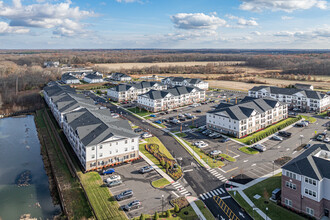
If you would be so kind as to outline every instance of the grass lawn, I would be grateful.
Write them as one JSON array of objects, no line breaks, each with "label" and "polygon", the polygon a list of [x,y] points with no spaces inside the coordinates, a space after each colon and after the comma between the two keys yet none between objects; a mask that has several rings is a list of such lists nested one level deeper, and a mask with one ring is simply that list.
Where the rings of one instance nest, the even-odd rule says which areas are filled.
[{"label": "grass lawn", "polygon": [[188,136],[187,135],[186,133],[176,133],[177,136],[181,138],[184,137]]},{"label": "grass lawn", "polygon": [[318,116],[325,117],[327,116],[327,111],[323,112],[319,114],[318,115]]},{"label": "grass lawn", "polygon": [[167,180],[168,179],[162,178],[157,180],[156,180],[151,183],[153,187],[160,188],[162,188],[167,185],[171,183]]},{"label": "grass lawn", "polygon": [[[251,200],[255,205],[265,213],[272,219],[275,220],[292,219],[299,220],[303,220],[304,218],[284,208],[277,205],[269,200],[269,198],[271,195],[272,191],[276,188],[281,188],[281,173],[278,174],[263,181],[248,188],[244,190],[244,192]],[[257,194],[261,196],[258,200],[252,197]],[[263,203],[266,201],[270,202],[267,204]],[[266,213],[266,207],[268,207],[268,211]]]},{"label": "grass lawn", "polygon": [[194,126],[190,125],[189,128],[192,129],[196,128],[196,126]]},{"label": "grass lawn", "polygon": [[148,115],[153,114],[143,109],[139,109],[138,107],[133,107],[135,108],[130,108],[126,109],[142,117]]},{"label": "grass lawn", "polygon": [[237,150],[240,150],[242,152],[246,153],[247,154],[257,154],[260,152],[250,147],[242,147]]},{"label": "grass lawn", "polygon": [[257,212],[253,210],[251,206],[248,204],[238,192],[237,191],[235,196],[234,193],[234,191],[229,191],[229,193],[239,204],[253,219],[258,220],[263,220],[263,219]]},{"label": "grass lawn", "polygon": [[[224,164],[222,161],[216,160],[215,160],[201,151],[200,149],[196,147],[192,144],[189,142],[185,140],[181,139],[182,140],[192,149],[198,154],[200,158],[206,162],[211,168],[221,167],[225,165]],[[181,142],[179,142],[182,146],[186,148]],[[188,152],[190,153],[189,149]],[[197,159],[194,160],[198,161]]]},{"label": "grass lawn", "polygon": [[78,174],[93,208],[95,211],[98,220],[99,219],[127,219],[127,218],[123,210],[120,209],[119,204],[115,200],[107,187],[104,187],[102,180],[100,176],[97,172],[91,172],[84,174],[82,172],[78,172]]},{"label": "grass lawn", "polygon": [[[160,214],[162,212],[157,212],[159,213],[159,219],[164,220],[194,220],[198,219],[198,217],[194,211],[191,206],[188,206],[188,207],[181,209],[179,213],[176,213],[177,216],[175,217],[166,217],[166,213],[165,210],[163,215]],[[154,215],[143,214],[145,218],[154,219]],[[174,214],[174,208],[170,209],[171,215]],[[141,217],[136,217],[132,219],[135,220],[139,220],[140,218]],[[184,212],[188,211],[188,215],[185,215]],[[210,218],[213,219],[213,218],[214,217]]]},{"label": "grass lawn", "polygon": [[149,143],[153,143],[158,145],[159,147],[160,152],[161,152],[166,155],[169,159],[174,159],[173,157],[167,149],[160,140],[156,137],[152,137],[150,138],[146,138],[145,141],[147,141]]},{"label": "grass lawn", "polygon": [[145,144],[139,144],[139,151],[145,155],[147,157],[156,165],[164,172],[166,173],[166,171],[162,166],[158,160],[157,158],[156,158],[145,149]]},{"label": "grass lawn", "polygon": [[210,219],[214,219],[214,217],[210,211],[201,200],[197,200],[196,202],[195,200],[195,203],[203,214],[204,216],[207,220]]},{"label": "grass lawn", "polygon": [[236,162],[236,159],[226,154],[220,154],[220,156],[224,158],[226,160],[230,162]]},{"label": "grass lawn", "polygon": [[272,133],[271,131],[274,129],[276,129],[288,122],[294,123],[297,119],[298,118],[288,118],[286,119],[281,121],[273,125],[269,126],[263,130],[259,131],[248,136],[243,138],[232,138],[234,139],[245,144],[249,144],[248,145],[252,144],[251,141],[257,137],[264,135],[265,135],[266,138],[268,136],[266,135],[268,132],[270,136]]},{"label": "grass lawn", "polygon": [[300,115],[302,118],[310,122],[310,123],[314,123],[318,120],[316,118],[308,116]]}]

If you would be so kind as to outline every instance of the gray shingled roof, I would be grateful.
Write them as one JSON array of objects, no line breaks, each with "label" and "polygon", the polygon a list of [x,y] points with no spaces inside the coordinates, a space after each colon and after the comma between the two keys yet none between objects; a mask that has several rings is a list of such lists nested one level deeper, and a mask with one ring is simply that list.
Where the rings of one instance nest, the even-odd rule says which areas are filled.
[{"label": "gray shingled roof", "polygon": [[115,77],[121,77],[119,78],[126,77],[131,77],[123,73],[113,73],[112,76]]},{"label": "gray shingled roof", "polygon": [[183,82],[185,79],[188,83],[193,84],[197,84],[201,82],[202,82],[202,80],[194,78],[190,78],[178,77],[168,77],[163,80],[169,79],[174,82]]},{"label": "gray shingled roof", "polygon": [[166,95],[170,94],[170,93],[166,91],[154,90],[150,90],[150,91],[146,93],[141,95],[141,96],[146,97],[153,100],[156,100],[164,98]]},{"label": "gray shingled roof", "polygon": [[204,91],[196,87],[188,86],[189,87],[183,86],[178,86],[165,90],[160,91],[156,90],[151,90],[148,92],[140,96],[144,96],[154,100],[163,98],[169,93],[174,96],[179,96],[184,94],[188,94],[192,92],[193,90],[202,91]]},{"label": "gray shingled roof", "polygon": [[77,78],[73,76],[69,73],[66,73],[62,75],[61,78],[62,81],[71,80],[79,80]]},{"label": "gray shingled roof", "polygon": [[142,82],[134,84],[120,84],[110,89],[111,90],[117,91],[118,92],[122,92],[127,91],[133,87],[136,89],[150,88],[154,86],[154,85],[159,83],[155,82],[150,82],[142,81]]},{"label": "gray shingled roof", "polygon": [[316,99],[322,99],[325,95],[320,92],[311,90],[306,90],[291,88],[283,88],[267,86],[256,86],[249,90],[252,91],[258,91],[262,89],[266,89],[269,93],[276,94],[293,95],[299,92],[306,96],[307,98]]},{"label": "gray shingled roof", "polygon": [[235,120],[241,120],[249,118],[254,110],[258,112],[260,114],[272,109],[279,103],[280,105],[284,105],[284,103],[283,103],[271,98],[260,98],[256,99],[253,99],[242,102],[236,105],[231,105],[226,103],[218,105],[218,106],[215,110],[207,112],[217,115],[217,114],[226,115],[230,118],[234,119]]},{"label": "gray shingled roof", "polygon": [[329,160],[315,156],[315,154],[316,154],[322,150],[329,151],[330,151],[330,146],[325,144],[315,144],[306,150],[298,156],[290,161],[282,167],[283,169],[302,175],[309,177],[314,179],[321,180],[324,178],[326,178],[330,179],[330,160]]},{"label": "gray shingled roof", "polygon": [[87,75],[86,74],[85,78],[94,79],[102,79],[103,78],[102,75],[98,75],[94,73],[91,73]]}]

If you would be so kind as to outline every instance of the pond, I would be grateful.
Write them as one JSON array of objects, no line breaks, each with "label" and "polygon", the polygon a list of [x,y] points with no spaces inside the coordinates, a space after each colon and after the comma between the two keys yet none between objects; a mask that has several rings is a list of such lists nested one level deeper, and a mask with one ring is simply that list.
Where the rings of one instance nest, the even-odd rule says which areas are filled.
[{"label": "pond", "polygon": [[18,219],[25,214],[30,214],[31,218],[44,219],[53,219],[53,216],[59,214],[61,210],[59,205],[53,205],[49,187],[48,178],[44,169],[43,161],[40,152],[40,143],[38,138],[33,116],[20,117],[0,119],[0,220],[7,220]]}]

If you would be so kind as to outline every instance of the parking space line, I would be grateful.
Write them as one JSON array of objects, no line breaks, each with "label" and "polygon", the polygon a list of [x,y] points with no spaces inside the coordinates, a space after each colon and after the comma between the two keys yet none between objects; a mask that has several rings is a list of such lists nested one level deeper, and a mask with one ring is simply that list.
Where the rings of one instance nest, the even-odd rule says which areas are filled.
[{"label": "parking space line", "polygon": [[216,189],[217,193],[218,191],[220,195],[221,194],[223,193],[219,190],[221,189]]},{"label": "parking space line", "polygon": [[243,162],[248,162],[248,160],[244,160]]},{"label": "parking space line", "polygon": [[132,197],[127,199],[119,201],[115,200],[120,204],[121,203],[126,203],[124,204],[129,203],[128,201],[136,199],[136,197]]},{"label": "parking space line", "polygon": [[117,194],[115,193],[121,192],[129,189],[127,188],[122,189],[117,191],[110,190],[112,194]]},{"label": "parking space line", "polygon": [[259,176],[259,177],[264,175],[265,173],[260,171],[256,169],[252,170],[257,173],[262,174],[260,175]]},{"label": "parking space line", "polygon": [[129,212],[136,211],[144,208],[142,205],[140,208],[131,210],[127,212]]},{"label": "parking space line", "polygon": [[292,155],[293,154],[294,154],[298,151],[293,151]]},{"label": "parking space line", "polygon": [[252,166],[256,166],[255,162],[254,164],[250,165]]}]

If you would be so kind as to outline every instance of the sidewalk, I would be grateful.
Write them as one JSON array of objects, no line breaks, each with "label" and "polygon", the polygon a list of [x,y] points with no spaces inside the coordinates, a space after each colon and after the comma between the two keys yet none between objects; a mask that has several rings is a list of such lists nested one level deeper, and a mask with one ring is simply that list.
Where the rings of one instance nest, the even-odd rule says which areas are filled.
[{"label": "sidewalk", "polygon": [[195,212],[196,214],[199,218],[199,220],[207,220],[203,214],[195,203],[194,201],[199,200],[195,197],[189,196],[187,197],[186,197],[189,203]]},{"label": "sidewalk", "polygon": [[209,169],[210,167],[204,160],[200,159],[200,156],[192,149],[180,138],[175,134],[171,132],[169,132],[169,134],[176,138],[181,144],[185,146],[186,150],[187,148],[189,152],[194,155],[195,159],[197,159],[205,168]]},{"label": "sidewalk", "polygon": [[146,156],[143,153],[139,152],[139,155],[151,166],[162,176],[166,179],[171,183],[172,183],[176,182],[162,170],[156,165]]}]

